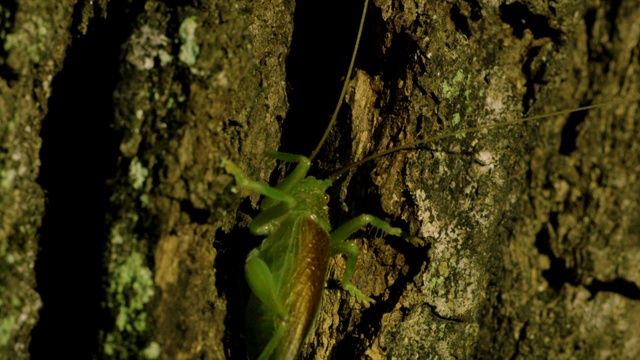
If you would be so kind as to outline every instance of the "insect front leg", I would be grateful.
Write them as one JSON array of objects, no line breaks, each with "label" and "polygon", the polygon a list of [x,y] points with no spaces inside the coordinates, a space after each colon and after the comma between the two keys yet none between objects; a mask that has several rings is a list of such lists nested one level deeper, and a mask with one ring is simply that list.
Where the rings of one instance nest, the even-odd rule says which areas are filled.
[{"label": "insect front leg", "polygon": [[331,255],[343,254],[347,255],[347,262],[345,272],[341,281],[341,286],[366,307],[376,301],[365,295],[350,282],[355,270],[359,249],[355,243],[345,241],[348,236],[363,227],[370,224],[373,226],[382,230],[386,233],[397,236],[401,236],[414,245],[418,246],[424,244],[421,239],[412,236],[398,228],[392,226],[383,220],[374,216],[367,214],[363,214],[345,223],[331,233],[332,243]]},{"label": "insect front leg", "polygon": [[281,202],[286,202],[290,205],[294,205],[295,201],[292,197],[288,195],[289,191],[302,181],[306,176],[310,167],[310,162],[308,158],[304,156],[286,153],[274,152],[267,152],[266,156],[285,162],[297,163],[296,168],[279,183],[274,187],[269,186],[247,178],[242,171],[236,164],[229,160],[225,161],[224,166],[227,173],[234,175],[237,185],[246,187],[266,197],[260,205],[263,210],[267,209]]},{"label": "insect front leg", "polygon": [[[308,171],[310,167],[310,160],[305,156],[287,153],[277,152],[269,152],[265,155],[277,160],[298,164],[294,170],[275,186],[275,188],[283,192],[288,193],[307,176]],[[273,206],[277,203],[277,199],[271,198],[263,200],[261,204],[262,209],[267,209]]]},{"label": "insect front leg", "polygon": [[250,189],[258,193],[274,200],[277,202],[284,202],[292,206],[296,204],[296,201],[294,197],[278,189],[247,178],[242,171],[236,164],[229,160],[226,160],[224,164],[225,170],[230,174],[234,176],[237,185]]}]

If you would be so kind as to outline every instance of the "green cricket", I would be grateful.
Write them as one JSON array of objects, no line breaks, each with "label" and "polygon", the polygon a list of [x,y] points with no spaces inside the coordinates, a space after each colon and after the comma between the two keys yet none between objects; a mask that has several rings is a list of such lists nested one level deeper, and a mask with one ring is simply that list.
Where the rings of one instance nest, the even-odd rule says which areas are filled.
[{"label": "green cricket", "polygon": [[356,245],[345,240],[354,232],[368,225],[378,228],[385,233],[403,238],[415,246],[424,245],[423,240],[413,236],[375,216],[362,214],[332,230],[329,218],[326,192],[338,176],[349,170],[374,159],[398,151],[414,149],[429,142],[492,128],[519,124],[524,122],[596,108],[604,104],[598,104],[495,124],[464,129],[406,144],[369,156],[338,171],[332,177],[322,180],[307,175],[313,158],[317,155],[335,122],[350,79],[361,35],[368,4],[365,0],[356,42],[340,98],[324,135],[310,157],[288,153],[272,152],[265,155],[278,161],[297,164],[293,171],[274,187],[249,179],[235,163],[229,160],[224,163],[225,170],[235,178],[236,185],[252,190],[264,196],[260,204],[260,214],[255,217],[249,227],[252,234],[266,237],[259,247],[251,251],[247,257],[245,267],[245,277],[252,292],[248,307],[248,317],[254,325],[248,331],[250,358],[265,359],[293,359],[297,357],[303,342],[310,331],[321,303],[329,259],[342,253],[347,256],[346,268],[340,283],[341,287],[367,308],[374,303],[373,299],[364,294],[351,283],[359,251]]}]

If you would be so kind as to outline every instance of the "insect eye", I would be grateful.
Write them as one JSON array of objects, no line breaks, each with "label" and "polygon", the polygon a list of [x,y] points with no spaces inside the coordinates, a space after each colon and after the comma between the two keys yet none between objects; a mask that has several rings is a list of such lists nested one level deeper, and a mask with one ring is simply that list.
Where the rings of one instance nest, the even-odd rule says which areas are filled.
[{"label": "insect eye", "polygon": [[330,196],[327,194],[324,195],[325,201],[326,204],[327,202],[327,205],[330,200]]}]

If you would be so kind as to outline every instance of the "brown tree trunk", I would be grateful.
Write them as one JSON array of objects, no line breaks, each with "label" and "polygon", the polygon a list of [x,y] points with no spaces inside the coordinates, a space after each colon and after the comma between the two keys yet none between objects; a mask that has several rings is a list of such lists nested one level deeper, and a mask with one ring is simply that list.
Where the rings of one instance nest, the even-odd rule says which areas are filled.
[{"label": "brown tree trunk", "polygon": [[[532,358],[632,358],[639,352],[640,244],[638,240],[640,152],[638,137],[640,6],[639,1],[511,1],[373,1],[369,8],[355,74],[338,122],[311,173],[321,177],[369,154],[437,134],[607,101],[618,101],[590,111],[474,133],[382,157],[342,177],[329,192],[333,226],[367,211],[429,242],[419,249],[390,236],[363,232],[354,237],[361,250],[353,283],[378,302],[365,310],[335,284],[345,266],[343,258],[333,260],[320,314],[303,349],[303,358]],[[259,198],[256,194],[231,192],[233,182],[220,165],[230,157],[253,179],[274,183],[281,173],[262,153],[279,149],[308,155],[316,144],[337,99],[355,36],[361,3],[270,1],[191,1],[127,0],[60,2],[17,0],[0,3],[0,83],[0,218],[0,358],[36,358],[56,355],[106,358],[245,359],[243,329],[247,290],[243,274],[244,257],[259,241],[245,231]]]}]

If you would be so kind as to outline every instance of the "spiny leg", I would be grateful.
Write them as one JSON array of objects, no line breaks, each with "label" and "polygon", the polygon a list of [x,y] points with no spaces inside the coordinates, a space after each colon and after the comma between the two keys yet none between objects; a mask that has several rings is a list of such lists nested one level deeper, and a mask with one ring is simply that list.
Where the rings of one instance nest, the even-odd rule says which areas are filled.
[{"label": "spiny leg", "polygon": [[247,178],[239,167],[229,159],[225,161],[224,166],[227,173],[234,175],[236,184],[253,190],[262,195],[266,196],[261,205],[263,210],[271,207],[280,202],[285,202],[291,206],[295,205],[295,199],[287,193],[306,177],[311,163],[307,157],[300,155],[277,152],[268,152],[266,156],[279,160],[298,164],[295,169],[274,187],[269,186]]},{"label": "spiny leg", "polygon": [[224,166],[226,171],[234,176],[237,186],[245,187],[265,196],[261,204],[262,212],[250,223],[250,230],[253,235],[268,235],[281,217],[289,214],[290,210],[297,202],[294,196],[288,193],[290,187],[295,186],[300,180],[298,177],[304,178],[309,168],[309,162],[307,158],[303,156],[281,153],[271,153],[266,155],[282,160],[291,162],[300,161],[293,173],[286,177],[283,181],[289,181],[292,185],[284,189],[281,182],[276,188],[247,178],[242,171],[236,164],[229,160],[225,161]]},{"label": "spiny leg", "polygon": [[401,237],[415,246],[423,246],[425,241],[415,236],[413,236],[399,228],[394,227],[385,221],[372,215],[366,214],[362,214],[346,222],[332,232],[331,235],[335,245],[335,241],[344,241],[345,239],[356,231],[369,224],[383,231],[388,234]]},{"label": "spiny leg", "polygon": [[[287,153],[277,152],[269,152],[265,155],[274,159],[286,162],[298,164],[294,170],[281,181],[277,184],[275,188],[285,193],[289,193],[291,189],[301,182],[307,175],[310,165],[310,160],[305,156]],[[270,198],[272,199],[264,199],[261,204],[262,209],[266,209],[272,207],[277,203],[277,199]]]},{"label": "spiny leg", "polygon": [[236,164],[229,160],[226,160],[224,164],[225,169],[228,173],[233,175],[238,186],[241,186],[252,190],[271,199],[275,200],[275,202],[284,202],[292,206],[296,204],[295,198],[287,193],[275,188],[247,178],[242,171]]},{"label": "spiny leg", "polygon": [[333,245],[331,250],[337,254],[346,254],[347,258],[347,262],[345,272],[341,281],[340,280],[341,287],[354,297],[355,297],[358,302],[368,308],[370,304],[375,303],[375,300],[365,295],[357,288],[350,281],[353,275],[355,268],[359,252],[359,250],[356,244],[349,242],[341,242]]},{"label": "spiny leg", "polygon": [[422,245],[422,240],[412,236],[398,228],[392,226],[383,220],[374,216],[367,214],[363,214],[351,220],[346,222],[331,233],[332,243],[331,255],[346,254],[347,258],[347,262],[345,272],[341,281],[341,286],[366,307],[375,302],[374,300],[366,296],[350,282],[355,270],[359,250],[356,244],[344,241],[348,236],[363,227],[370,224],[375,227],[380,229],[386,233],[397,236],[401,236],[414,245]]}]

